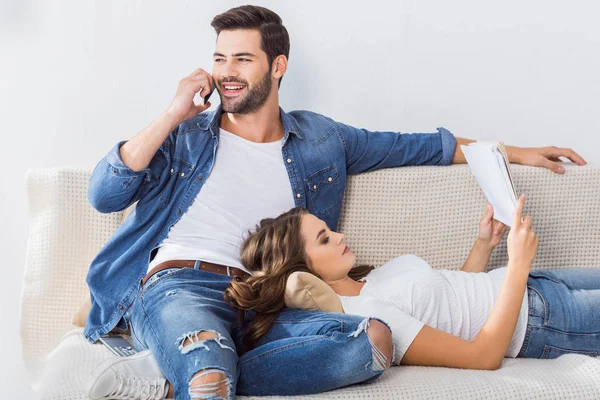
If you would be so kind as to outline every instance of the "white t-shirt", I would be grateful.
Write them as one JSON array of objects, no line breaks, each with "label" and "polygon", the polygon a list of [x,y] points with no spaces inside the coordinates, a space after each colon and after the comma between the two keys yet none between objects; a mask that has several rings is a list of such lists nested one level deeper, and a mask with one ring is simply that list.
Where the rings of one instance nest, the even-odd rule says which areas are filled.
[{"label": "white t-shirt", "polygon": [[[443,331],[466,340],[473,340],[480,331],[491,312],[502,285],[507,267],[498,268],[486,273],[475,273],[446,270],[435,270],[424,260],[414,255],[404,255],[391,260],[372,271],[363,279],[366,283],[361,290],[360,295],[352,297],[340,296],[344,310],[347,313],[379,318],[389,324],[392,331],[392,336],[395,347],[394,362],[399,364],[407,349],[424,325]],[[508,357],[516,357],[523,343],[527,324],[528,308],[527,294],[525,294],[521,307],[517,325],[506,355]]]},{"label": "white t-shirt", "polygon": [[282,152],[283,139],[274,142],[264,143],[253,142],[221,129],[215,161],[210,175],[188,210],[170,229],[167,237],[162,241],[155,257],[149,265],[149,270],[159,263],[170,260],[200,260],[239,268],[246,271],[240,263],[240,251],[242,242],[247,236],[248,229],[253,231],[262,218],[275,217],[295,206],[291,185],[283,159]]}]

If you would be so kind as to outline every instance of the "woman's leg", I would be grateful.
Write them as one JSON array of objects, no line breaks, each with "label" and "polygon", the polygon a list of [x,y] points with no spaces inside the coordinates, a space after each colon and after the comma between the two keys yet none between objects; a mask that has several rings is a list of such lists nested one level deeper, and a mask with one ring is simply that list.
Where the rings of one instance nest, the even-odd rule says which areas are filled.
[{"label": "woman's leg", "polygon": [[528,282],[529,312],[527,330],[522,348],[518,356],[530,358],[555,358],[563,354],[572,353],[586,354],[594,357],[600,355],[600,269],[566,269],[547,271],[535,271],[531,273]]},{"label": "woman's leg", "polygon": [[544,279],[549,279],[562,284],[572,290],[576,290],[580,289],[587,290],[600,290],[600,269],[588,268],[572,268],[570,269],[564,269],[540,271],[533,271],[530,273],[530,277],[540,277]]},{"label": "woman's leg", "polygon": [[194,269],[183,268],[144,286],[131,314],[131,323],[138,347],[149,348],[152,352],[161,371],[173,387],[175,399],[220,398],[234,399],[238,376],[237,362],[238,357],[231,333],[237,317],[237,311],[224,302],[223,293],[231,278]]},{"label": "woman's leg", "polygon": [[260,340],[257,347],[241,356],[239,365],[240,371],[240,378],[238,382],[238,395],[294,395],[318,393],[374,379],[382,374],[392,361],[393,347],[389,328],[381,321],[353,315],[289,309],[284,309],[267,335]]}]

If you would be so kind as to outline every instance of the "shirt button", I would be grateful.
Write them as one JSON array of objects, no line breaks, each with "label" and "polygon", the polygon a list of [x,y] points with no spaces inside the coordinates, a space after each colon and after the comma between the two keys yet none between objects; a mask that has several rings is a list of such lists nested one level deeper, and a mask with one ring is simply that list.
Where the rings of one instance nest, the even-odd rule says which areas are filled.
[{"label": "shirt button", "polygon": [[297,195],[297,198],[300,198],[301,196],[301,195],[299,192]]},{"label": "shirt button", "polygon": [[202,175],[201,177],[200,175],[198,178],[198,182],[199,180],[201,182],[203,179]]},{"label": "shirt button", "polygon": [[172,175],[174,173],[174,169],[172,168],[170,172],[171,172]]},{"label": "shirt button", "polygon": [[186,176],[184,175],[186,174],[182,172],[180,175],[182,177]]},{"label": "shirt button", "polygon": [[313,188],[315,191],[317,189],[317,185],[314,185]]},{"label": "shirt button", "polygon": [[114,174],[117,174],[118,172],[117,168],[116,170],[115,168],[113,171]]},{"label": "shirt button", "polygon": [[177,212],[179,214],[183,213],[182,212],[180,208]]},{"label": "shirt button", "polygon": [[328,180],[330,182],[332,182],[332,177],[329,177]]},{"label": "shirt button", "polygon": [[120,305],[119,304],[119,309],[122,310],[124,309],[124,306]]},{"label": "shirt button", "polygon": [[291,163],[292,161],[289,157],[287,160],[288,163]]}]

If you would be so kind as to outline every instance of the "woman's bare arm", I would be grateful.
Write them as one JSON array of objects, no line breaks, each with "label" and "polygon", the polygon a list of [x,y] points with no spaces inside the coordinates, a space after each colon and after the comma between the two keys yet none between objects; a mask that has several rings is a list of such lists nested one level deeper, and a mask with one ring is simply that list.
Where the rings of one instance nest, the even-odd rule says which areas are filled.
[{"label": "woman's bare arm", "polygon": [[485,243],[477,239],[474,244],[464,264],[461,269],[461,271],[468,272],[486,272],[486,267],[489,262],[490,257],[493,251],[494,247],[491,247]]},{"label": "woman's bare arm", "polygon": [[484,214],[479,223],[477,238],[461,270],[467,272],[485,272],[488,263],[493,250],[499,243],[507,229],[506,225],[498,221],[493,218],[493,207],[488,203]]}]

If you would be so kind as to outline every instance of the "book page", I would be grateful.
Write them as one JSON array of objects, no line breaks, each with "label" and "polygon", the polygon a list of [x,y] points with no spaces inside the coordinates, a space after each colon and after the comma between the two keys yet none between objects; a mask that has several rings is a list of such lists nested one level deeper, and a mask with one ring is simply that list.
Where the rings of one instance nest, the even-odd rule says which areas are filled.
[{"label": "book page", "polygon": [[512,214],[516,206],[516,195],[508,167],[504,156],[498,148],[497,143],[484,143],[479,142],[464,146],[460,146],[472,172],[488,201],[494,207],[494,214],[493,218],[503,223],[508,226],[512,226]]}]

